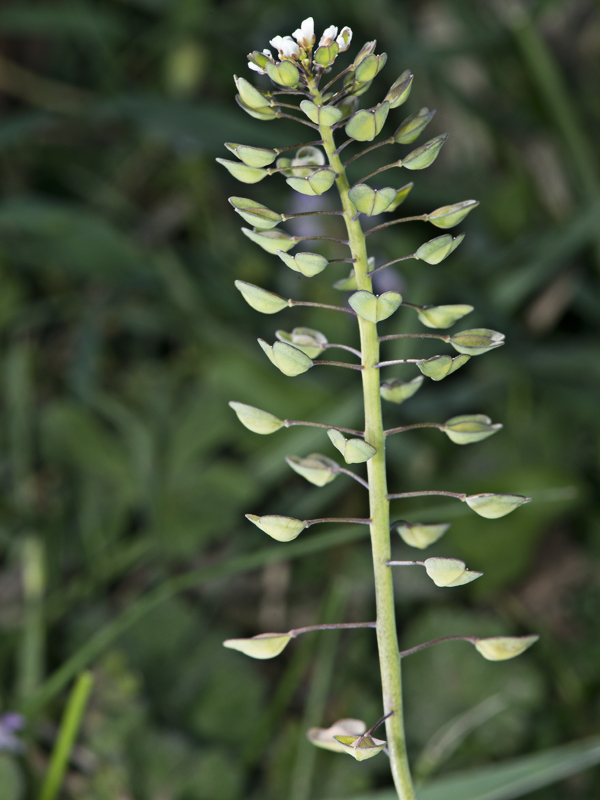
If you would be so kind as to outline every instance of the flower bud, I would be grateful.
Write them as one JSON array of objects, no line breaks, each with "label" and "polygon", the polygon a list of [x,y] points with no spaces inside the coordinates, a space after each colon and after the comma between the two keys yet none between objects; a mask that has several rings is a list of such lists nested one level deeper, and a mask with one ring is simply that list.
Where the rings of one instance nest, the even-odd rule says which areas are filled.
[{"label": "flower bud", "polygon": [[374,323],[382,321],[390,317],[398,308],[402,302],[402,298],[399,293],[391,291],[386,292],[380,296],[376,296],[370,292],[363,290],[359,290],[350,296],[348,302],[352,309],[362,318],[370,322]]},{"label": "flower bud", "polygon": [[372,141],[381,131],[389,113],[390,105],[386,100],[383,103],[371,109],[362,109],[356,112],[349,120],[345,128],[346,133],[349,137],[359,141]]},{"label": "flower bud", "polygon": [[431,111],[427,108],[422,108],[408,117],[403,121],[394,134],[394,139],[395,143],[404,144],[409,144],[415,141],[427,126],[435,114],[435,110]]},{"label": "flower bud", "polygon": [[327,259],[320,255],[313,253],[303,251],[293,256],[278,250],[276,253],[290,269],[300,273],[307,277],[312,277],[323,271],[329,263]]},{"label": "flower bud", "polygon": [[464,238],[464,234],[461,234],[454,238],[449,234],[445,234],[429,241],[420,246],[416,252],[415,257],[429,264],[437,264],[444,260],[458,247]]},{"label": "flower bud", "polygon": [[442,147],[450,134],[444,133],[427,142],[409,153],[401,162],[401,166],[411,170],[420,170],[429,167],[436,159]]},{"label": "flower bud", "polygon": [[325,46],[319,46],[316,51],[313,59],[314,63],[321,67],[325,68],[333,64],[339,52],[339,47],[337,42],[333,42]]},{"label": "flower bud", "polygon": [[249,305],[258,312],[266,314],[274,314],[289,306],[288,302],[278,295],[254,285],[237,279],[234,284]]},{"label": "flower bud", "polygon": [[466,217],[469,212],[479,205],[479,201],[469,200],[455,204],[441,207],[430,213],[427,217],[428,221],[440,228],[446,229],[453,227],[459,223]]},{"label": "flower bud", "polygon": [[313,361],[300,350],[286,343],[278,341],[272,346],[260,338],[258,342],[265,353],[274,365],[286,376],[293,377],[305,372],[313,366]]},{"label": "flower bud", "polygon": [[387,210],[392,203],[397,199],[398,192],[395,188],[387,187],[378,190],[374,189],[366,184],[357,184],[349,190],[348,195],[357,211],[368,216],[375,216]]},{"label": "flower bud", "polygon": [[274,515],[261,516],[250,514],[245,514],[246,518],[252,522],[259,528],[277,541],[286,542],[294,540],[308,525],[307,521],[301,521],[290,517]]},{"label": "flower bud", "polygon": [[392,203],[386,210],[388,213],[393,211],[397,209],[404,201],[412,189],[415,183],[411,182],[397,190],[397,194],[396,198]]},{"label": "flower bud", "polygon": [[217,158],[216,161],[221,164],[229,171],[232,176],[242,183],[252,184],[260,181],[269,174],[265,169],[261,169],[249,166],[244,163],[235,162],[220,158]]},{"label": "flower bud", "polygon": [[356,80],[360,83],[366,83],[372,81],[385,65],[387,61],[387,53],[383,53],[380,55],[369,54],[356,66],[355,73]]},{"label": "flower bud", "polygon": [[465,364],[469,360],[470,356],[462,355],[453,358],[447,355],[439,355],[420,362],[416,365],[423,374],[435,381],[441,380],[454,372]]},{"label": "flower bud", "polygon": [[402,403],[414,395],[420,388],[424,380],[423,376],[418,376],[409,382],[405,382],[399,379],[394,379],[381,383],[380,388],[380,394],[382,398],[390,402],[398,404]]},{"label": "flower bud", "polygon": [[341,745],[343,751],[354,757],[358,761],[366,760],[375,756],[385,748],[387,744],[386,740],[381,740],[371,736],[337,735],[333,738]]},{"label": "flower bud", "polygon": [[281,330],[276,331],[277,340],[290,344],[305,353],[309,358],[313,359],[319,356],[324,350],[328,342],[324,334],[316,330],[304,327],[297,327],[292,330],[291,334]]},{"label": "flower bud", "polygon": [[326,106],[322,107],[318,106],[313,102],[305,99],[300,104],[300,108],[313,123],[320,124],[330,127],[337,123],[343,116],[341,111],[334,106]]},{"label": "flower bud", "polygon": [[425,560],[424,564],[427,574],[438,587],[453,587],[466,584],[482,576],[483,572],[478,572],[467,570],[465,563],[459,559],[434,557]]},{"label": "flower bud", "polygon": [[240,98],[246,107],[253,109],[260,109],[270,106],[271,100],[270,96],[260,91],[244,78],[239,78],[234,75],[234,80],[239,93]]},{"label": "flower bud", "polygon": [[354,719],[341,719],[334,723],[331,727],[326,729],[316,727],[310,728],[307,732],[307,739],[314,745],[321,748],[335,752],[344,752],[344,748],[333,737],[339,735],[359,736],[365,733],[367,726],[363,721]]},{"label": "flower bud", "polygon": [[270,79],[276,84],[288,87],[293,87],[298,84],[300,77],[297,67],[290,60],[285,60],[279,63],[273,63],[269,61],[265,64],[265,70]]},{"label": "flower bud", "polygon": [[223,646],[230,649],[236,650],[256,659],[269,659],[278,656],[284,649],[293,637],[289,634],[265,633],[250,638],[234,639],[230,639],[223,642]]},{"label": "flower bud", "polygon": [[430,306],[421,307],[418,311],[418,318],[421,323],[430,328],[443,329],[450,327],[457,321],[474,310],[472,306],[464,304],[458,305]]},{"label": "flower bud", "polygon": [[358,289],[358,286],[356,276],[354,269],[352,269],[348,277],[337,281],[333,284],[333,288],[337,289],[339,291],[353,291]]},{"label": "flower bud", "polygon": [[227,142],[224,146],[245,164],[251,167],[260,168],[270,165],[275,159],[277,155],[277,151],[267,149]]},{"label": "flower bud", "polygon": [[332,428],[327,431],[329,438],[338,451],[342,454],[346,463],[362,463],[367,461],[373,457],[377,452],[376,448],[364,440],[358,438],[346,439],[340,431]]},{"label": "flower bud", "polygon": [[481,328],[463,331],[453,335],[449,338],[449,342],[456,351],[463,354],[467,354],[471,356],[482,354],[503,345],[505,337],[502,333],[488,329]]},{"label": "flower bud", "polygon": [[329,168],[324,167],[316,170],[305,178],[293,177],[286,178],[286,181],[294,190],[305,195],[312,196],[320,195],[329,190],[335,181],[337,174]]},{"label": "flower bud", "polygon": [[410,70],[405,70],[394,83],[384,99],[390,103],[390,108],[395,108],[403,104],[409,97],[414,77]]},{"label": "flower bud", "polygon": [[457,444],[464,445],[480,441],[494,434],[502,428],[502,424],[493,424],[489,416],[478,414],[468,415],[456,416],[444,423],[443,430],[452,441]]},{"label": "flower bud", "polygon": [[248,223],[263,230],[272,228],[282,221],[282,216],[264,206],[256,201],[247,198],[237,197],[230,197],[229,201],[237,213]]},{"label": "flower bud", "polygon": [[521,654],[539,640],[539,635],[528,635],[530,636],[510,637],[491,637],[482,639],[478,639],[475,643],[475,647],[487,660],[496,661],[511,659]]},{"label": "flower bud", "polygon": [[236,414],[241,423],[248,429],[257,434],[266,435],[273,433],[284,427],[284,422],[272,414],[252,406],[242,403],[230,400],[229,404]]},{"label": "flower bud", "polygon": [[439,540],[450,527],[450,523],[431,524],[411,523],[404,521],[397,522],[393,526],[406,544],[415,548],[424,549]]},{"label": "flower bud", "polygon": [[316,453],[304,458],[293,456],[287,456],[286,461],[293,470],[311,483],[319,487],[322,487],[334,480],[338,472],[338,465],[332,460],[320,454]]},{"label": "flower bud", "polygon": [[510,513],[520,506],[531,501],[531,499],[520,495],[500,494],[479,494],[465,497],[466,504],[479,515],[485,518],[492,519],[500,518]]},{"label": "flower bud", "polygon": [[278,250],[287,251],[296,245],[296,240],[280,229],[274,228],[270,230],[262,231],[264,230],[252,231],[246,228],[241,228],[242,232],[250,239],[271,254],[276,254]]}]

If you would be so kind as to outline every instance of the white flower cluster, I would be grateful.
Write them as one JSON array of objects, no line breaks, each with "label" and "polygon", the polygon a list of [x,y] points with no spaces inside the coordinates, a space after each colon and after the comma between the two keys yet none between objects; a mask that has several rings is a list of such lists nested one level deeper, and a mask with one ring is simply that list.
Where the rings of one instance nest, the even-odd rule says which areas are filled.
[{"label": "white flower cluster", "polygon": [[[305,51],[310,51],[314,45],[316,40],[314,32],[314,19],[310,17],[302,22],[300,28],[293,32],[292,36],[275,36],[269,43],[276,49],[281,60],[299,57],[301,49]],[[339,48],[338,52],[341,53],[347,50],[352,40],[352,30],[348,27],[344,27],[338,37],[338,28],[332,25],[325,30],[319,42],[319,46],[329,46],[335,41]],[[249,68],[264,75],[265,70],[250,61]],[[274,64],[274,59],[270,50],[266,49],[261,52]]]}]

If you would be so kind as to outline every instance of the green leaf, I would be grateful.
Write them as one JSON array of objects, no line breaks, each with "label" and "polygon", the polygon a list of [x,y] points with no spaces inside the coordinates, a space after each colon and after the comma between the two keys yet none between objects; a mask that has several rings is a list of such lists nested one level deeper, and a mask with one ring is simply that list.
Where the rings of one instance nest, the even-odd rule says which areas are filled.
[{"label": "green leaf", "polygon": [[278,418],[273,414],[249,405],[235,401],[230,401],[229,405],[234,410],[240,421],[244,426],[255,433],[266,435],[277,431],[284,427],[283,421]]},{"label": "green leaf", "polygon": [[293,637],[288,634],[264,633],[251,638],[243,639],[230,639],[223,642],[223,646],[227,648],[236,650],[254,658],[263,660],[273,658],[279,655],[291,640]]},{"label": "green leaf", "polygon": [[249,184],[254,184],[264,179],[269,174],[266,170],[248,166],[247,164],[235,162],[220,158],[216,158],[216,161],[221,164],[229,171],[232,176],[241,182]]},{"label": "green leaf", "polygon": [[294,518],[284,516],[274,515],[259,516],[251,514],[245,514],[246,518],[252,522],[259,528],[277,541],[286,542],[294,540],[309,524],[305,521],[301,521]]},{"label": "green leaf", "polygon": [[418,376],[409,382],[405,382],[399,379],[394,379],[381,383],[380,388],[380,394],[382,398],[390,402],[400,404],[414,395],[420,389],[424,379],[423,376]]},{"label": "green leaf", "polygon": [[453,417],[444,424],[443,430],[454,443],[464,445],[477,442],[489,437],[504,427],[498,423],[493,425],[490,418],[485,415],[477,414],[475,415],[465,415]]},{"label": "green leaf", "polygon": [[401,162],[401,166],[411,170],[420,170],[429,167],[436,159],[449,134],[444,133],[427,142],[409,153]]},{"label": "green leaf", "polygon": [[330,189],[335,181],[337,174],[331,169],[327,167],[323,167],[314,171],[309,175],[303,178],[295,177],[289,177],[285,180],[295,191],[310,196],[315,196],[320,195]]},{"label": "green leaf", "polygon": [[385,100],[389,102],[391,108],[395,108],[403,104],[409,97],[414,76],[409,70],[405,70],[394,83],[386,95]]},{"label": "green leaf", "polygon": [[332,428],[327,431],[329,438],[333,444],[343,456],[346,463],[362,463],[371,459],[377,452],[376,448],[364,440],[358,438],[346,439],[340,431]]},{"label": "green leaf", "polygon": [[358,184],[349,190],[348,195],[358,212],[370,216],[377,215],[386,211],[393,202],[397,199],[398,191],[390,187],[386,187],[378,190],[374,189],[366,184]]},{"label": "green leaf", "polygon": [[427,126],[435,114],[435,110],[431,111],[424,107],[419,110],[408,117],[402,122],[394,134],[394,142],[401,144],[409,144],[415,141]]},{"label": "green leaf", "polygon": [[415,257],[432,265],[437,264],[444,260],[460,245],[464,238],[464,234],[461,234],[454,238],[450,234],[446,234],[428,241],[419,247],[415,254]]},{"label": "green leaf", "polygon": [[332,460],[320,454],[316,453],[303,458],[295,456],[287,456],[286,461],[291,468],[311,483],[319,487],[322,487],[334,480],[338,472],[338,465]]},{"label": "green leaf", "polygon": [[276,294],[244,281],[237,280],[233,283],[249,305],[258,312],[266,314],[274,314],[289,306],[289,302]]},{"label": "green leaf", "polygon": [[247,198],[237,197],[230,197],[229,202],[243,219],[250,224],[261,229],[272,229],[283,219],[281,215],[271,210],[256,201]]},{"label": "green leaf", "polygon": [[273,150],[234,143],[226,142],[225,147],[231,152],[239,158],[242,162],[251,167],[260,168],[268,166],[274,161],[277,156],[277,152]]},{"label": "green leaf", "polygon": [[3,800],[23,800],[25,789],[25,784],[22,772],[17,760],[11,756],[5,753],[0,753],[0,797]]},{"label": "green leaf", "polygon": [[293,256],[287,254],[280,250],[275,252],[289,268],[302,274],[307,277],[312,277],[322,272],[327,266],[329,262],[326,258],[318,254],[309,252],[300,252]]},{"label": "green leaf", "polygon": [[371,109],[362,109],[358,111],[351,117],[346,125],[345,130],[348,136],[358,141],[372,141],[381,131],[389,113],[390,105],[386,100],[383,103]]},{"label": "green leaf", "polygon": [[300,104],[300,108],[313,123],[318,124],[322,124],[328,127],[332,126],[341,120],[343,115],[341,110],[334,106],[318,106],[312,101],[305,99]]},{"label": "green leaf", "polygon": [[430,328],[443,329],[450,327],[457,321],[474,310],[472,306],[464,304],[458,304],[456,305],[432,306],[423,306],[418,309],[418,318],[421,323]]},{"label": "green leaf", "polygon": [[450,526],[450,523],[427,524],[417,523],[410,523],[405,521],[394,523],[393,527],[407,545],[420,549],[424,549],[437,541],[446,533]]},{"label": "green leaf", "polygon": [[469,200],[455,204],[441,207],[430,213],[427,217],[428,221],[440,228],[449,228],[453,227],[462,221],[473,209],[479,205],[479,201]]},{"label": "green leaf", "polygon": [[362,318],[370,322],[374,323],[382,321],[390,317],[400,306],[402,302],[402,298],[399,293],[391,291],[386,292],[380,296],[376,296],[370,292],[363,290],[359,290],[349,297],[348,302],[352,309]]},{"label": "green leaf", "polygon": [[242,232],[250,239],[271,254],[276,254],[278,250],[286,252],[296,245],[296,240],[280,229],[274,228],[270,230],[262,231],[263,230],[253,231],[246,228],[241,228]]}]

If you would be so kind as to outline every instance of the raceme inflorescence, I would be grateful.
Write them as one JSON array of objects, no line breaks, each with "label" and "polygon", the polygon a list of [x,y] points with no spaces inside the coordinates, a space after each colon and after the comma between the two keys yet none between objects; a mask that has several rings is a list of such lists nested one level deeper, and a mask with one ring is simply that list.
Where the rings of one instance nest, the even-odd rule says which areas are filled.
[{"label": "raceme inflorescence", "polygon": [[[420,306],[408,302],[396,291],[374,294],[371,276],[394,263],[413,258],[435,266],[449,256],[465,237],[448,233],[478,205],[474,200],[461,201],[418,216],[398,218],[363,229],[363,219],[395,212],[414,185],[375,187],[366,182],[390,169],[423,170],[435,161],[449,134],[436,136],[351,185],[347,177],[347,165],[383,145],[412,145],[426,128],[435,113],[424,107],[401,121],[394,134],[372,145],[391,113],[408,99],[414,77],[408,69],[400,75],[377,106],[359,109],[359,100],[385,65],[386,53],[375,54],[376,41],[365,43],[351,64],[325,83],[339,55],[348,50],[353,36],[349,28],[328,27],[317,44],[311,17],[292,36],[271,39],[277,58],[268,49],[248,55],[250,69],[270,79],[273,89],[258,88],[244,78],[235,77],[238,105],[258,120],[291,119],[314,131],[313,141],[281,149],[225,143],[236,160],[217,159],[241,183],[252,184],[278,173],[295,192],[311,197],[337,189],[342,209],[302,213],[338,215],[346,231],[333,240],[346,246],[351,269],[349,276],[334,285],[349,294],[347,306],[332,306],[287,299],[248,282],[236,281],[236,286],[252,309],[272,315],[289,307],[315,305],[352,315],[358,324],[361,350],[329,342],[321,331],[301,327],[276,333],[276,342],[258,341],[268,360],[287,377],[299,375],[318,365],[349,368],[361,373],[364,408],[364,431],[316,422],[281,419],[272,413],[241,402],[230,402],[241,423],[257,434],[271,434],[287,426],[321,426],[347,465],[366,463],[366,478],[330,457],[317,453],[304,457],[288,456],[289,467],[319,488],[343,473],[358,482],[369,495],[369,519],[299,519],[279,515],[246,515],[253,524],[279,542],[290,542],[312,525],[330,522],[365,524],[370,527],[376,600],[376,620],[313,626],[225,641],[225,646],[262,660],[278,656],[293,638],[311,631],[332,628],[373,628],[377,637],[382,687],[383,717],[370,727],[361,720],[340,720],[328,728],[312,728],[307,735],[316,746],[349,754],[359,761],[386,751],[400,800],[416,800],[405,745],[401,687],[401,661],[410,654],[443,641],[459,639],[471,643],[484,658],[497,661],[516,657],[537,640],[536,635],[503,637],[449,636],[399,652],[391,571],[396,567],[421,566],[437,587],[459,587],[482,576],[458,559],[432,556],[422,561],[391,561],[391,537],[397,534],[409,546],[423,550],[441,539],[449,524],[390,523],[390,500],[440,494],[462,501],[480,516],[490,519],[505,516],[530,499],[515,494],[465,494],[444,491],[388,492],[385,453],[386,437],[419,427],[437,427],[459,446],[474,443],[493,435],[502,427],[483,414],[460,415],[441,423],[424,422],[386,430],[383,425],[381,400],[397,405],[414,396],[426,378],[440,382],[475,357],[502,346],[504,335],[482,327],[449,334],[445,331],[474,309],[467,304]],[[249,198],[234,196],[229,203],[249,226],[241,229],[247,237],[292,270],[312,279],[331,263],[322,254],[303,250],[290,253],[299,242],[330,237],[292,236],[279,225],[298,215],[277,212]],[[444,232],[412,252],[376,267],[367,250],[366,238],[385,227],[415,220],[428,222]],[[457,355],[445,353],[425,359],[382,360],[381,343],[402,338],[434,338],[451,346]],[[406,308],[432,333],[379,335],[377,324],[393,317]],[[396,364],[412,364],[422,373],[407,381],[379,377],[382,370]],[[322,353],[334,347],[348,351],[357,363],[322,360]],[[342,150],[358,142],[367,145],[343,163]],[[385,721],[385,740],[373,733]]]}]

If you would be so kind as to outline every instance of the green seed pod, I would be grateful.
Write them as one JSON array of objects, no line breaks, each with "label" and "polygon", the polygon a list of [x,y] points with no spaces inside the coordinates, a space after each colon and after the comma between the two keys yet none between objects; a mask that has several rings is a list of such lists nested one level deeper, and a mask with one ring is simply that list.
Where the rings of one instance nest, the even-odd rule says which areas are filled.
[{"label": "green seed pod", "polygon": [[338,472],[338,465],[332,460],[320,454],[312,454],[305,458],[301,458],[296,456],[287,456],[286,461],[291,468],[311,483],[319,487],[322,487],[334,480]]},{"label": "green seed pod", "polygon": [[246,107],[253,109],[261,109],[266,106],[269,107],[271,102],[270,94],[260,91],[244,78],[239,78],[234,75],[234,80],[239,93],[240,98]]},{"label": "green seed pod", "polygon": [[270,165],[275,159],[277,155],[277,151],[267,149],[227,142],[224,146],[245,164],[251,167],[260,168]]},{"label": "green seed pod", "polygon": [[344,751],[359,761],[365,760],[373,757],[380,753],[386,746],[388,742],[370,736],[336,735],[334,738],[341,746]]},{"label": "green seed pod", "polygon": [[380,394],[383,399],[396,404],[402,403],[414,395],[420,388],[424,380],[423,376],[418,376],[409,382],[405,382],[399,379],[394,379],[381,383],[380,388]]},{"label": "green seed pod", "polygon": [[254,226],[264,230],[273,228],[283,219],[281,215],[269,209],[263,205],[251,199],[240,197],[230,197],[229,201],[236,211],[245,221]]},{"label": "green seed pod", "polygon": [[423,375],[430,378],[435,381],[441,380],[454,372],[465,364],[469,360],[470,356],[462,355],[453,358],[447,355],[441,355],[419,362],[417,366]]},{"label": "green seed pod", "polygon": [[290,177],[285,180],[295,191],[310,196],[315,196],[320,195],[330,189],[335,181],[337,174],[332,170],[328,168],[321,168],[314,171],[305,178]]},{"label": "green seed pod", "polygon": [[340,291],[353,291],[358,289],[358,286],[356,276],[354,269],[352,269],[348,277],[337,281],[333,284],[333,288],[334,288]]},{"label": "green seed pod", "polygon": [[242,183],[252,184],[260,181],[269,174],[265,169],[261,169],[249,166],[243,163],[235,162],[220,158],[217,158],[216,161],[221,164],[229,171],[232,176]]},{"label": "green seed pod", "polygon": [[[320,149],[316,147],[308,145],[298,149],[295,156],[290,162],[290,166],[293,168],[290,173],[293,177],[305,177],[311,175],[314,171],[314,167],[324,166],[326,161],[324,152]],[[286,166],[284,163],[280,166]]]},{"label": "green seed pod", "polygon": [[431,524],[411,523],[404,521],[400,521],[393,526],[396,531],[407,545],[420,549],[424,549],[436,542],[443,536],[450,527],[450,523]]},{"label": "green seed pod", "polygon": [[396,198],[392,203],[386,210],[389,213],[397,209],[404,201],[412,189],[415,183],[411,182],[406,185],[398,190]]},{"label": "green seed pod", "polygon": [[446,259],[460,244],[464,238],[464,234],[460,234],[454,238],[449,234],[445,234],[428,241],[420,246],[416,252],[415,257],[429,264],[437,264]]},{"label": "green seed pod", "polygon": [[431,111],[424,107],[419,110],[408,117],[402,122],[394,134],[394,142],[401,144],[409,144],[415,141],[427,126],[435,114],[435,110]]},{"label": "green seed pod", "polygon": [[469,212],[479,205],[479,201],[469,200],[455,204],[441,207],[430,213],[427,217],[428,221],[440,228],[446,229],[453,227],[461,222],[466,217]]},{"label": "green seed pod", "polygon": [[377,452],[376,448],[364,440],[358,438],[346,439],[340,431],[332,428],[327,431],[329,438],[338,451],[342,454],[346,463],[362,463],[367,461],[373,457]]},{"label": "green seed pod", "polygon": [[405,70],[394,83],[386,95],[385,100],[389,102],[392,109],[402,105],[409,97],[414,77],[410,70]]},{"label": "green seed pod", "polygon": [[275,107],[268,105],[263,106],[259,108],[253,108],[245,104],[239,95],[236,95],[235,99],[238,105],[249,115],[254,118],[263,121],[268,121],[276,119],[278,116],[278,111]]},{"label": "green seed pod", "polygon": [[378,297],[365,290],[359,290],[349,297],[348,302],[352,309],[362,318],[370,322],[374,323],[382,321],[390,317],[398,308],[402,302],[402,298],[399,293],[391,291],[386,292]]},{"label": "green seed pod", "polygon": [[465,563],[459,559],[434,557],[425,560],[424,564],[427,574],[438,587],[453,587],[463,585],[481,577],[484,573],[467,570]]},{"label": "green seed pod", "polygon": [[320,124],[330,127],[337,123],[343,116],[341,111],[334,106],[328,106],[322,107],[318,106],[313,102],[309,100],[303,100],[300,104],[300,108],[313,123]]},{"label": "green seed pod", "polygon": [[349,137],[359,141],[371,141],[380,133],[387,118],[389,112],[390,106],[388,102],[384,101],[383,103],[371,109],[362,109],[356,112],[349,120],[345,128],[346,133]]},{"label": "green seed pod", "polygon": [[385,65],[387,61],[387,53],[383,53],[380,55],[371,54],[366,56],[357,66],[355,70],[355,77],[358,83],[366,83],[372,81]]},{"label": "green seed pod", "polygon": [[295,239],[280,229],[274,228],[270,230],[264,230],[252,231],[246,228],[241,228],[242,232],[250,239],[271,254],[276,254],[278,250],[287,251],[294,247],[296,243]]},{"label": "green seed pod", "polygon": [[469,415],[456,416],[444,423],[443,429],[452,442],[462,445],[478,442],[494,434],[502,428],[502,424],[492,424],[491,420],[488,416],[479,414]]},{"label": "green seed pod", "polygon": [[248,429],[257,434],[266,435],[273,433],[284,427],[284,422],[272,414],[252,406],[242,403],[230,400],[229,404],[236,414],[241,423]]},{"label": "green seed pod", "polygon": [[334,736],[339,735],[359,736],[365,733],[367,726],[363,721],[354,719],[341,719],[334,723],[331,727],[326,729],[316,727],[310,728],[307,732],[307,738],[315,746],[334,752],[343,753],[344,749],[339,742],[335,741]]},{"label": "green seed pod", "polygon": [[377,215],[386,211],[393,202],[397,199],[398,191],[392,187],[387,187],[377,190],[372,188],[366,184],[357,184],[349,190],[348,195],[358,212],[370,216]]},{"label": "green seed pod", "polygon": [[280,330],[276,332],[277,339],[293,346],[305,353],[309,358],[313,359],[319,356],[323,352],[328,341],[324,334],[314,329],[303,327],[298,327],[293,329],[291,333]]},{"label": "green seed pod", "polygon": [[342,118],[346,119],[355,113],[358,107],[359,100],[357,96],[350,95],[337,102],[337,107],[342,113]]},{"label": "green seed pod", "polygon": [[336,41],[329,44],[331,45],[318,47],[314,55],[313,62],[319,66],[325,68],[333,64],[339,52],[339,47]]},{"label": "green seed pod", "polygon": [[479,494],[465,497],[466,504],[479,515],[488,519],[494,519],[502,517],[510,513],[520,506],[531,501],[531,499],[520,495],[502,494]]},{"label": "green seed pod", "polygon": [[265,69],[270,79],[276,84],[288,87],[293,87],[298,84],[300,77],[297,67],[290,60],[286,60],[276,64],[270,61],[265,64]]},{"label": "green seed pod", "polygon": [[402,159],[401,165],[410,170],[420,170],[429,167],[436,159],[441,149],[450,134],[444,133],[427,142],[409,153],[406,157]]},{"label": "green seed pod", "polygon": [[457,321],[474,310],[472,306],[463,304],[458,305],[430,306],[421,307],[418,311],[418,318],[421,323],[430,328],[443,329],[450,327]]},{"label": "green seed pod", "polygon": [[510,637],[492,637],[476,640],[475,647],[485,659],[493,661],[500,661],[513,658],[521,654],[539,640],[539,635],[528,635],[530,636]]},{"label": "green seed pod", "polygon": [[467,330],[453,335],[449,338],[449,342],[456,351],[463,354],[467,354],[471,356],[482,354],[503,345],[505,337],[502,333],[488,329],[481,328]]},{"label": "green seed pod", "polygon": [[276,294],[244,281],[237,280],[233,283],[249,305],[258,312],[266,314],[274,314],[289,306],[289,302]]},{"label": "green seed pod", "polygon": [[312,360],[303,352],[297,348],[284,342],[278,341],[272,346],[260,338],[258,342],[265,353],[274,365],[285,375],[289,377],[293,377],[308,371],[313,365]]},{"label": "green seed pod", "polygon": [[239,651],[253,658],[264,660],[276,657],[281,653],[293,637],[288,634],[265,633],[251,638],[241,639],[230,639],[223,642],[223,646],[227,648]]},{"label": "green seed pod", "polygon": [[290,269],[300,273],[307,277],[312,277],[323,271],[329,263],[327,259],[320,255],[308,252],[301,252],[293,256],[278,250],[276,253]]},{"label": "green seed pod", "polygon": [[252,522],[259,528],[277,541],[286,542],[294,540],[308,525],[307,521],[301,521],[290,517],[274,515],[261,516],[250,514],[245,514],[246,518]]},{"label": "green seed pod", "polygon": [[355,58],[352,66],[353,66],[355,70],[357,66],[371,54],[373,53],[377,43],[376,40],[374,40],[365,43]]},{"label": "green seed pod", "polygon": [[256,50],[246,56],[250,63],[256,65],[259,69],[264,71],[267,62],[272,60],[263,53]]}]

